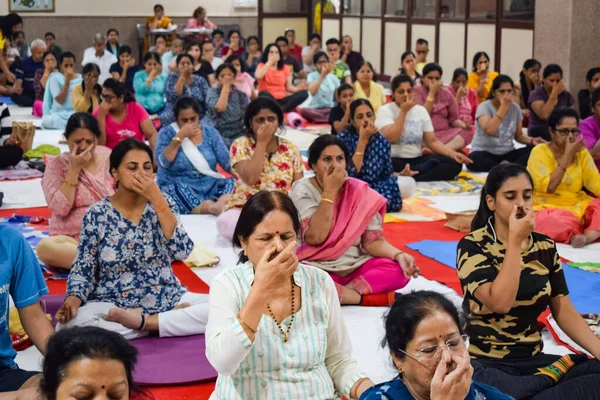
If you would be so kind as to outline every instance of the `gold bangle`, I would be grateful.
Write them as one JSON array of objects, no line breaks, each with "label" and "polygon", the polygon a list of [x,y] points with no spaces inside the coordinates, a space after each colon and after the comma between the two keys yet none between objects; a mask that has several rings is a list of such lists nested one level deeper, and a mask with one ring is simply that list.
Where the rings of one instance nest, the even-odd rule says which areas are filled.
[{"label": "gold bangle", "polygon": [[258,333],[256,332],[258,331],[254,329],[247,324],[238,314],[236,317],[237,319],[240,323],[242,325],[252,332],[254,334]]},{"label": "gold bangle", "polygon": [[329,203],[334,204],[334,201],[328,198],[324,197],[322,197],[321,200]]},{"label": "gold bangle", "polygon": [[356,151],[354,154],[356,155],[363,156],[364,154],[365,153],[361,152]]},{"label": "gold bangle", "polygon": [[435,100],[429,97],[427,97],[426,99],[426,103],[428,100],[428,102],[432,102],[433,104],[434,101]]},{"label": "gold bangle", "polygon": [[172,140],[172,141],[176,141],[180,143],[180,144],[182,143],[182,139],[177,136],[175,136]]}]

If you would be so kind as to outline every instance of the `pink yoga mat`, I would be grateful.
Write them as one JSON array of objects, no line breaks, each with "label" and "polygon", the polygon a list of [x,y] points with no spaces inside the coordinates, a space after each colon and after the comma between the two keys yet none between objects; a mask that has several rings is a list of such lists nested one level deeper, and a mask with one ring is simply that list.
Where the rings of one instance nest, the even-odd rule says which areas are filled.
[{"label": "pink yoga mat", "polygon": [[205,335],[195,335],[193,336],[168,338],[149,337],[130,341],[138,350],[138,361],[133,376],[135,383],[139,385],[168,385],[183,384],[214,380],[218,375],[205,356]]}]

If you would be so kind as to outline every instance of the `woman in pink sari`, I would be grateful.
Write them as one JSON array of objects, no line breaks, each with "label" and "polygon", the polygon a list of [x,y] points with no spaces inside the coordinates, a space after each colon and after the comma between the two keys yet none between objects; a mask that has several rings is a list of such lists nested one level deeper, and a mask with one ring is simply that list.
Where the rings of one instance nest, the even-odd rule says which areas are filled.
[{"label": "woman in pink sari", "polygon": [[327,271],[335,282],[341,304],[358,304],[368,306],[387,306],[394,301],[394,292],[407,284],[411,276],[416,277],[420,272],[412,256],[397,249],[388,243],[383,235],[383,219],[386,209],[386,199],[362,181],[348,177],[346,160],[350,160],[348,149],[343,141],[334,135],[324,135],[316,139],[310,147],[308,162],[315,173],[315,177],[295,182],[290,195],[302,218],[302,244],[297,253],[300,261]]},{"label": "woman in pink sari", "polygon": [[89,113],[80,112],[74,114],[69,118],[64,135],[69,146],[70,152],[66,152],[48,162],[42,181],[42,186],[47,203],[52,215],[50,222],[50,237],[41,240],[37,247],[37,254],[41,261],[49,266],[70,269],[75,257],[82,220],[89,207],[93,204],[107,196],[114,194],[114,181],[108,170],[110,151],[107,147],[96,145],[101,134],[97,120]]},{"label": "woman in pink sari", "polygon": [[186,25],[185,29],[200,29],[204,28],[208,31],[204,33],[186,33],[186,42],[189,43],[193,41],[200,43],[202,43],[205,41],[210,40],[210,34],[213,30],[217,29],[217,25],[207,19],[207,13],[205,8],[200,6],[194,10],[193,17],[189,19]]}]

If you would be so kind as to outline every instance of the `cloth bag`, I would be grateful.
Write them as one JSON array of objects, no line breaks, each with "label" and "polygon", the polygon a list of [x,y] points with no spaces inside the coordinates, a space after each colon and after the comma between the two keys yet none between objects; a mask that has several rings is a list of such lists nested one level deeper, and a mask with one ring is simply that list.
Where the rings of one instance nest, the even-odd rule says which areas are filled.
[{"label": "cloth bag", "polygon": [[23,149],[24,154],[28,152],[32,147],[33,141],[35,134],[36,126],[31,122],[12,121],[12,136],[16,141],[19,146]]}]

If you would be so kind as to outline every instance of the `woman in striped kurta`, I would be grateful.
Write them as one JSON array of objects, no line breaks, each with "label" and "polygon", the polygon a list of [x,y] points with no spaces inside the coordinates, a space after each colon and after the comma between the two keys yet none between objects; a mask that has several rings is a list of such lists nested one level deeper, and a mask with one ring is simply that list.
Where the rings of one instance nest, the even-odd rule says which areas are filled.
[{"label": "woman in striped kurta", "polygon": [[357,364],[351,357],[352,350],[333,281],[320,269],[300,264],[295,254],[297,236],[301,228],[298,212],[289,198],[280,192],[261,191],[250,199],[242,210],[235,232],[234,243],[244,249],[239,264],[211,281],[209,320],[206,332],[207,343],[206,356],[220,374],[211,400],[264,399],[324,399],[357,398],[374,383],[359,372]]}]

